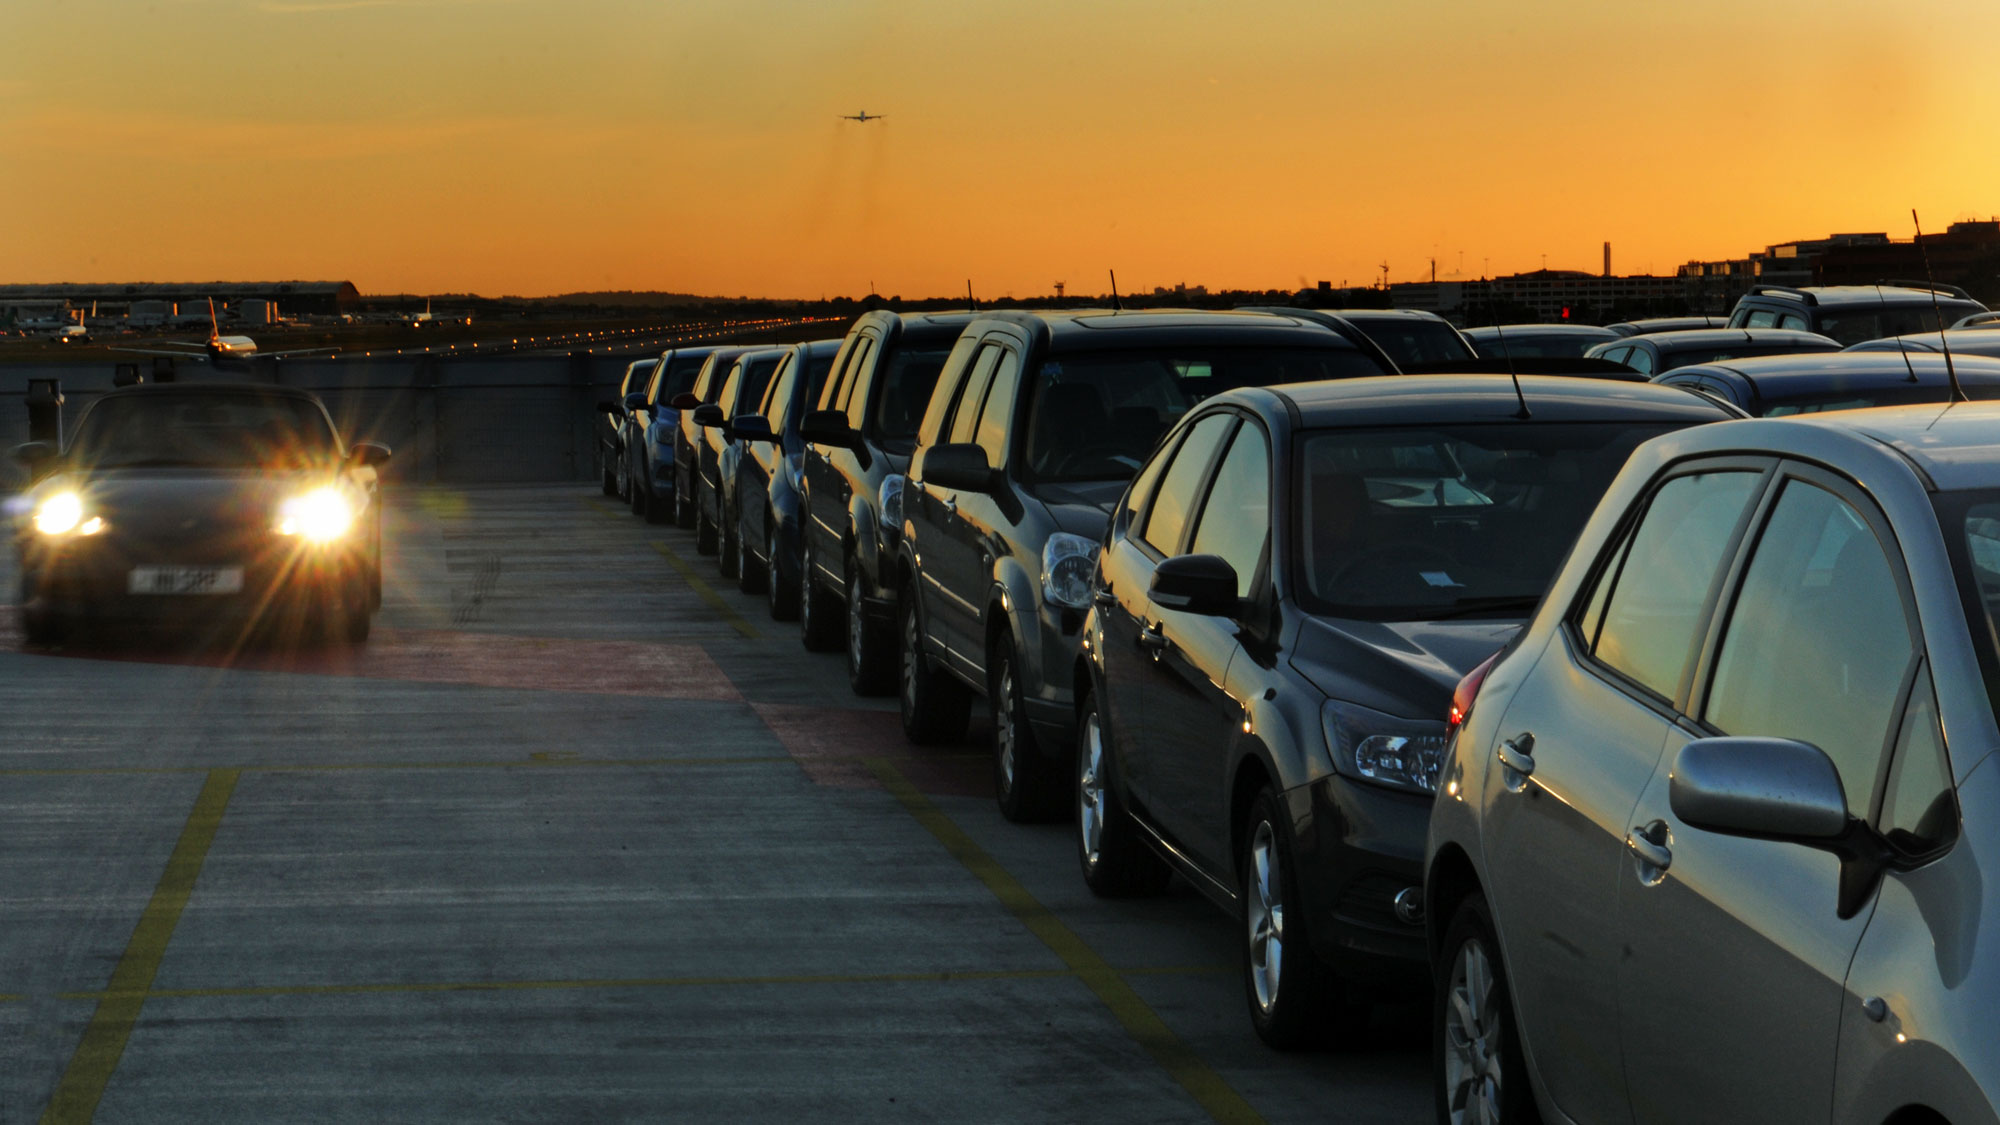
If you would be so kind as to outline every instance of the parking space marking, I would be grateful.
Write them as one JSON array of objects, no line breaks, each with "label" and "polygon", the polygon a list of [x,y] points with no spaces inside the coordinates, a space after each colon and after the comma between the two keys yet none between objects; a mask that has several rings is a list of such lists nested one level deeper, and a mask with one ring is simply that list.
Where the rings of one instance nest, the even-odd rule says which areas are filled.
[{"label": "parking space marking", "polygon": [[525,760],[485,761],[323,763],[278,763],[246,764],[223,767],[198,765],[149,767],[130,767],[18,768],[0,769],[0,777],[41,777],[206,774],[223,769],[238,773],[448,770],[610,768],[713,767],[749,764],[792,763],[790,755],[753,755],[635,759],[561,759],[532,757]]},{"label": "parking space marking", "polygon": [[650,540],[651,546],[662,555],[696,594],[739,634],[748,639],[758,639],[759,632],[731,606],[711,584],[701,577],[694,567],[661,540]]},{"label": "parking space marking", "polygon": [[884,787],[956,859],[975,876],[1099,998],[1130,1037],[1138,1043],[1219,1123],[1261,1122],[1262,1118],[1223,1078],[1187,1047],[1111,966],[966,833],[885,758],[869,763]]},{"label": "parking space marking", "polygon": [[[905,745],[898,711],[751,702],[752,708],[814,783],[835,787],[876,789],[881,786],[871,762],[884,758],[888,748]],[[986,752],[926,750],[887,757],[920,790],[928,794],[990,798],[992,794],[991,754]]]},{"label": "parking space marking", "polygon": [[215,769],[208,774],[157,885],[111,975],[110,981],[41,1119],[44,1123],[89,1122],[121,1057],[182,912],[186,906],[239,777],[237,769]]}]

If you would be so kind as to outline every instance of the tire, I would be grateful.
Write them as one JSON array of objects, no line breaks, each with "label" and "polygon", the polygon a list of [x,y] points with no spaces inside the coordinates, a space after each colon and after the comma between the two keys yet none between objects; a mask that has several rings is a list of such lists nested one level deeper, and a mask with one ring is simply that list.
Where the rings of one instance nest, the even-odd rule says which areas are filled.
[{"label": "tire", "polygon": [[615,470],[610,457],[601,444],[598,453],[602,494],[606,496],[616,496],[618,490]]},{"label": "tire", "polygon": [[630,484],[625,457],[621,449],[616,455],[614,495],[620,500],[630,503]]},{"label": "tire", "polygon": [[717,505],[719,524],[716,533],[718,543],[717,560],[719,573],[724,579],[740,580],[742,565],[740,531],[718,494]]},{"label": "tire", "polygon": [[1001,814],[1015,823],[1032,823],[1058,819],[1063,814],[1067,792],[1065,771],[1045,754],[1026,714],[1020,663],[1010,636],[1002,634],[988,657],[988,698],[992,716],[992,750],[995,793]]},{"label": "tire", "polygon": [[775,521],[768,520],[765,533],[767,566],[765,589],[769,615],[773,620],[784,621],[795,619],[800,611],[800,600],[797,581],[786,581],[779,563],[780,539]]},{"label": "tire", "polygon": [[1345,1003],[1336,979],[1314,951],[1300,894],[1290,830],[1275,793],[1268,786],[1258,793],[1251,806],[1238,856],[1244,941],[1242,962],[1246,997],[1253,1029],[1267,1045],[1284,1051],[1316,1044],[1326,1031],[1366,1015]]},{"label": "tire", "polygon": [[920,608],[913,588],[905,591],[899,608],[900,692],[900,713],[906,739],[916,745],[934,745],[955,742],[963,738],[970,713],[971,691],[943,669],[935,667],[922,650]]},{"label": "tire", "polygon": [[820,590],[813,577],[815,570],[815,554],[809,533],[802,530],[807,536],[804,547],[800,584],[799,615],[802,643],[809,652],[829,652],[837,650],[843,642],[841,606],[839,600]]},{"label": "tire", "polygon": [[867,620],[864,585],[865,580],[857,560],[849,558],[845,570],[847,576],[843,608],[846,626],[845,633],[847,665],[850,687],[854,694],[865,697],[886,695],[895,690],[897,682],[897,666],[894,634]]},{"label": "tire", "polygon": [[1092,691],[1083,701],[1077,736],[1075,822],[1079,864],[1085,884],[1096,896],[1109,898],[1148,897],[1163,893],[1171,880],[1171,870],[1163,859],[1143,842],[1140,830],[1124,809],[1117,788],[1109,737]]},{"label": "tire", "polygon": [[[1506,975],[1497,944],[1489,908],[1482,894],[1474,892],[1460,903],[1447,928],[1434,969],[1433,1010],[1433,1080],[1436,1085],[1436,1105],[1439,1121],[1484,1120],[1515,1125],[1541,1121],[1525,1065]],[[1482,1108],[1491,1114],[1480,1119]]]},{"label": "tire", "polygon": [[708,518],[705,507],[701,503],[701,482],[697,482],[696,491],[696,552],[703,555],[715,555],[718,551],[718,527]]}]

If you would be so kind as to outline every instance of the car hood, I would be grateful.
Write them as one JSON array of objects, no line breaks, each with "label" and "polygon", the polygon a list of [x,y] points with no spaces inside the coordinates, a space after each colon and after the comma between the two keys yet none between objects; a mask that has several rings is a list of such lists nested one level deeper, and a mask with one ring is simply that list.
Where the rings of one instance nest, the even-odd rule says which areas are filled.
[{"label": "car hood", "polygon": [[1127,487],[1127,481],[1092,481],[1039,485],[1034,494],[1045,504],[1059,530],[1085,537],[1094,541],[1102,538],[1115,506]]},{"label": "car hood", "polygon": [[1317,688],[1330,697],[1402,717],[1444,719],[1456,684],[1468,672],[1503,647],[1524,624],[1525,618],[1484,618],[1474,621],[1417,622],[1379,622],[1311,617],[1305,622],[1291,658],[1292,666]]},{"label": "car hood", "polygon": [[184,469],[153,469],[61,473],[36,487],[32,500],[72,488],[84,498],[87,512],[102,516],[117,531],[182,530],[190,519],[202,527],[271,523],[284,499],[336,481],[333,473],[322,471],[286,473]]}]

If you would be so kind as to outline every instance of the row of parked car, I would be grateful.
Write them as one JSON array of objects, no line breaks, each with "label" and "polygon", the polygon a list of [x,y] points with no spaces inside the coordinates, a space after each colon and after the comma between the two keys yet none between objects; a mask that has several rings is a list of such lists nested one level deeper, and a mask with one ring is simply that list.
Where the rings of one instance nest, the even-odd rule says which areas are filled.
[{"label": "row of parked car", "polygon": [[[904,734],[922,745],[963,739],[975,700],[989,705],[995,792],[1010,820],[1071,818],[1081,877],[1100,896],[1153,895],[1177,875],[1240,920],[1246,1005],[1255,1032],[1279,1048],[1358,1034],[1376,1000],[1432,995],[1439,1116],[1457,1120],[1993,1120],[2000,1062],[1982,1000],[2000,993],[2000,894],[1983,894],[2000,859],[2000,817],[1981,819],[2000,731],[1988,687],[2000,674],[1993,607],[2000,602],[2000,409],[1953,401],[2000,377],[2000,360],[1946,357],[1912,350],[1718,359],[1638,380],[1609,362],[1545,376],[1531,358],[1398,360],[1413,345],[1445,347],[1424,315],[1244,311],[865,314],[843,338],[776,348],[682,348],[635,368],[606,414],[604,484],[653,520],[675,519],[814,650],[842,650],[857,693],[898,692]],[[1800,291],[1804,308],[1836,306],[1840,294]]]}]

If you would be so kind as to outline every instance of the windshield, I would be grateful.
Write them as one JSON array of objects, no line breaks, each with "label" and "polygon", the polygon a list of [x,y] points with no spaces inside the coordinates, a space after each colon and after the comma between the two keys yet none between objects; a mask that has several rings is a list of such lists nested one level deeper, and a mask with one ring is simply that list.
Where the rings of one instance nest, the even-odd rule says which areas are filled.
[{"label": "windshield", "polygon": [[1416,428],[1380,428],[1322,431],[1303,435],[1298,454],[1297,523],[1303,599],[1314,612],[1375,620],[1424,620],[1490,610],[1520,615],[1533,606],[1610,482],[1639,442],[1679,427],[1661,423],[1506,423]]},{"label": "windshield", "polygon": [[263,395],[178,395],[111,397],[94,404],[79,421],[68,456],[77,467],[105,469],[126,467],[175,466],[230,468],[304,468],[337,455],[338,443],[321,410],[311,401]]},{"label": "windshield", "polygon": [[876,379],[880,386],[872,419],[874,437],[890,450],[906,453],[911,450],[923,415],[950,348],[905,348],[896,349],[886,361],[886,368]]},{"label": "windshield", "polygon": [[1136,471],[1162,433],[1194,405],[1213,395],[1238,387],[1272,385],[1380,374],[1377,364],[1359,351],[1347,348],[1193,346],[1174,350],[1091,352],[1052,357],[1041,363],[1029,406],[1026,455],[1029,475],[1042,482],[1127,479]]},{"label": "windshield", "polygon": [[1350,318],[1351,322],[1386,352],[1399,368],[1476,358],[1474,353],[1455,330],[1448,325],[1434,321],[1414,318],[1359,318]]}]

